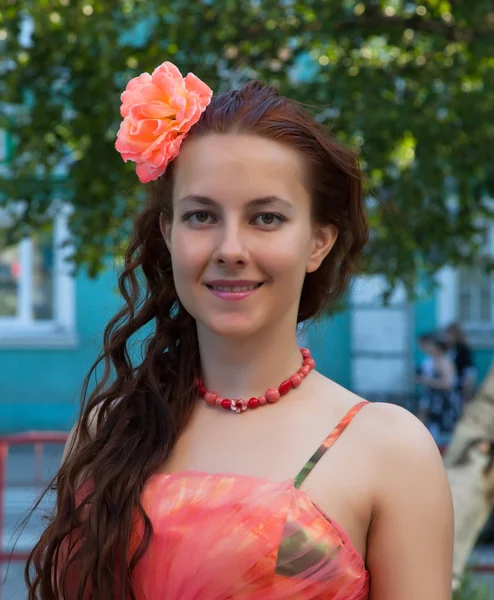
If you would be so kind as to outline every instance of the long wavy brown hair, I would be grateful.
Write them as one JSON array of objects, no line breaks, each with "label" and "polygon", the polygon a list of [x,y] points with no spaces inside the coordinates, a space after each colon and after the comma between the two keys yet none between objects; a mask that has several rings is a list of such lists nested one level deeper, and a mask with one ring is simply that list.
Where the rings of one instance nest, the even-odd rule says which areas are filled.
[{"label": "long wavy brown hair", "polygon": [[[136,600],[136,594],[132,587],[133,569],[146,551],[153,532],[152,525],[141,504],[141,494],[148,478],[163,466],[190,417],[197,401],[195,379],[201,371],[195,320],[183,307],[175,289],[170,254],[160,232],[159,219],[161,212],[171,223],[174,168],[172,163],[166,173],[152,185],[149,203],[136,220],[118,287],[126,304],[105,328],[103,349],[84,383],[80,416],[74,431],[74,442],[53,483],[57,493],[56,510],[28,559],[25,574],[30,600]],[[258,82],[251,82],[240,89],[215,96],[184,143],[211,133],[247,133],[262,136],[296,148],[305,158],[312,188],[313,216],[316,223],[337,225],[339,233],[335,246],[317,271],[306,275],[302,290],[298,316],[299,323],[312,318],[343,293],[369,234],[361,192],[361,171],[355,154],[337,142],[325,127],[317,123],[303,107],[279,95],[275,89]],[[144,536],[134,552],[129,552],[129,541],[136,517],[144,523]],[[132,342],[149,329],[138,360],[132,351]],[[90,383],[97,374],[102,375],[99,382],[89,394]]]}]

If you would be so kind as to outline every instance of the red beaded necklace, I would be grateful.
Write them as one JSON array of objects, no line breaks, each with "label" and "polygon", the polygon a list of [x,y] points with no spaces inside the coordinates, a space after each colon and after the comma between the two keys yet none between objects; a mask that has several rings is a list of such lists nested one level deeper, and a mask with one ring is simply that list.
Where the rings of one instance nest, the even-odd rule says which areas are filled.
[{"label": "red beaded necklace", "polygon": [[200,397],[204,398],[207,404],[212,405],[220,406],[227,410],[231,410],[237,413],[241,413],[248,408],[256,408],[267,403],[274,403],[278,401],[280,397],[288,393],[293,387],[297,387],[301,385],[302,381],[315,367],[315,362],[311,355],[310,350],[306,348],[299,348],[303,358],[302,365],[297,372],[289,378],[282,382],[278,388],[269,388],[262,396],[250,398],[248,401],[241,399],[236,399],[232,400],[220,397],[216,392],[209,391],[205,388],[204,383],[201,379],[197,379],[196,383]]}]

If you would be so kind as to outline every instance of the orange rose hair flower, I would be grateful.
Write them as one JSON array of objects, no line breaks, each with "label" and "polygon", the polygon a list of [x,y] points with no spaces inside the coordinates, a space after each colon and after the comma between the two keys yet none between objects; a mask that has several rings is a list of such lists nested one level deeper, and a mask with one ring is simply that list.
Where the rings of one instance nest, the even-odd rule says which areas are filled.
[{"label": "orange rose hair flower", "polygon": [[122,95],[121,115],[124,119],[119,130],[115,147],[126,163],[129,160],[136,162],[136,172],[141,182],[146,183],[156,179],[165,172],[167,166],[178,154],[182,141],[209,104],[212,96],[212,90],[203,82],[190,72],[184,79],[176,66],[169,62],[164,62],[153,71],[152,75],[144,73],[130,81]]}]

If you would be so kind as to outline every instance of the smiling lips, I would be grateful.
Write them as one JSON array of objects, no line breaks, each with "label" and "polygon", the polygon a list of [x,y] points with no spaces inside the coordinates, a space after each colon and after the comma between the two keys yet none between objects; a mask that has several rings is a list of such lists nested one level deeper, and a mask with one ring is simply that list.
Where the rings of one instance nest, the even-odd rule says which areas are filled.
[{"label": "smiling lips", "polygon": [[262,283],[244,280],[216,280],[218,281],[213,281],[206,284],[207,287],[215,296],[225,300],[241,300],[251,295],[262,286]]}]

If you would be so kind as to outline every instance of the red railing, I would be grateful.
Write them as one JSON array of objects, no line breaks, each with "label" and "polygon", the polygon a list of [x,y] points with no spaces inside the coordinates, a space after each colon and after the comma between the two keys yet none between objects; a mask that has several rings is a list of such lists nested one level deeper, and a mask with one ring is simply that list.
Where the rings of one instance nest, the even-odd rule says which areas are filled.
[{"label": "red railing", "polygon": [[27,432],[18,434],[0,436],[0,595],[1,593],[1,568],[4,562],[12,560],[19,561],[27,560],[29,552],[23,551],[5,551],[4,546],[5,506],[6,470],[7,462],[10,446],[33,446],[34,458],[34,484],[39,485],[43,484],[42,469],[44,449],[46,444],[65,444],[69,434],[65,432]]}]

